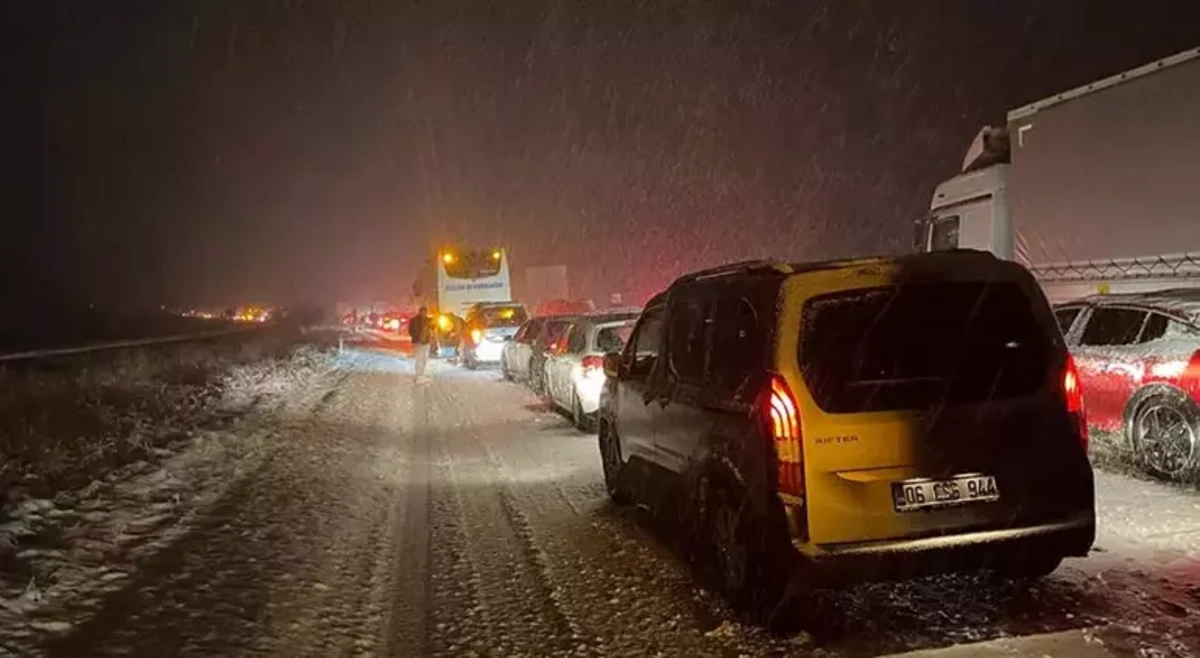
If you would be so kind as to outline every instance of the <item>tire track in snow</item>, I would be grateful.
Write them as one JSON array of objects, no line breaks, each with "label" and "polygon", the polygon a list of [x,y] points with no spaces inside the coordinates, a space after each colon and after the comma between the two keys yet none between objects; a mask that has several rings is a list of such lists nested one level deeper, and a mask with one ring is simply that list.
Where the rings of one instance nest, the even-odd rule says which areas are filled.
[{"label": "tire track in snow", "polygon": [[[455,389],[459,420],[488,433],[478,441],[496,472],[492,479],[503,487],[512,508],[522,518],[555,602],[577,634],[589,638],[589,650],[604,656],[681,655],[757,655],[765,649],[763,643],[713,630],[729,614],[714,597],[697,589],[688,568],[665,546],[609,504],[599,476],[599,453],[595,436],[579,433],[558,415],[535,412],[523,413],[519,423],[512,422],[511,408],[528,408],[528,394],[517,389],[465,383]],[[801,645],[789,642],[783,645],[793,651]]]},{"label": "tire track in snow", "polygon": [[429,630],[432,611],[433,577],[432,496],[430,491],[432,480],[429,413],[427,393],[404,376],[400,375],[403,412],[394,421],[400,435],[407,439],[399,449],[397,461],[404,460],[406,468],[395,467],[394,499],[389,507],[389,534],[385,551],[395,557],[387,562],[392,568],[375,574],[376,587],[384,588],[388,613],[384,634],[386,653],[390,655],[427,655],[429,648]]},{"label": "tire track in snow", "polygon": [[465,401],[446,387],[440,387],[433,403],[434,422],[443,431],[438,438],[452,493],[451,497],[458,526],[465,535],[465,556],[470,564],[471,580],[478,603],[471,616],[478,617],[470,636],[461,642],[449,641],[460,649],[471,649],[493,655],[545,655],[587,651],[588,644],[558,606],[544,561],[533,541],[528,522],[514,504],[512,496],[504,487],[510,483],[486,449],[488,426],[480,424]]}]

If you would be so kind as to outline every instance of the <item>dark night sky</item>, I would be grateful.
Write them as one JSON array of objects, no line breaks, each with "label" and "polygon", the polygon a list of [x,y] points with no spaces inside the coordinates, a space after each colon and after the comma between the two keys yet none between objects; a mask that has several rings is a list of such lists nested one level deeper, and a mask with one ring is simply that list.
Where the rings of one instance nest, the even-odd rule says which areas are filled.
[{"label": "dark night sky", "polygon": [[406,293],[433,226],[439,237],[510,246],[515,266],[569,262],[583,294],[642,293],[690,267],[751,256],[819,257],[904,248],[936,182],[953,174],[978,126],[1001,121],[1007,108],[1200,44],[1196,2],[1080,2],[1063,0],[634,2],[272,1],[86,1],[5,3],[6,225],[3,284],[30,302],[295,301]]}]

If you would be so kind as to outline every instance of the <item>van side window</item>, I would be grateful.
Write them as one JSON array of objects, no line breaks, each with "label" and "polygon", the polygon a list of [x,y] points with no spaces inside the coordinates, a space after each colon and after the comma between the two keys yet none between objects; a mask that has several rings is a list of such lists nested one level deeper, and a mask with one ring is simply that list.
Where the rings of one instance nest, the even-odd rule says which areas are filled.
[{"label": "van side window", "polygon": [[679,380],[700,383],[704,378],[706,352],[705,347],[706,342],[705,307],[698,301],[686,300],[671,306],[670,315],[670,364],[675,375]]},{"label": "van side window", "polygon": [[735,390],[743,383],[757,365],[761,363],[765,345],[755,309],[749,302],[742,298],[724,297],[718,301],[715,314],[713,344],[711,353],[710,380],[716,387],[726,390]]},{"label": "van side window", "polygon": [[1112,346],[1133,344],[1137,341],[1147,314],[1146,312],[1134,309],[1112,308],[1096,308],[1087,322],[1080,340],[1081,345],[1090,346]]},{"label": "van side window", "polygon": [[635,329],[622,357],[623,368],[627,371],[626,379],[644,380],[652,370],[659,354],[662,339],[663,327],[663,309],[661,307],[646,310]]}]

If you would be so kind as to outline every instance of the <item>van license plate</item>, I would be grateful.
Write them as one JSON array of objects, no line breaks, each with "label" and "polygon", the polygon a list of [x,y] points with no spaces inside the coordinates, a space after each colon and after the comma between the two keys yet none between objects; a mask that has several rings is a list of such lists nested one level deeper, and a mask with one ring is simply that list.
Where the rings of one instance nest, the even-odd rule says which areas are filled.
[{"label": "van license plate", "polygon": [[943,480],[935,480],[896,482],[892,484],[893,497],[895,510],[902,512],[938,507],[999,500],[1000,494],[993,476],[972,475]]}]

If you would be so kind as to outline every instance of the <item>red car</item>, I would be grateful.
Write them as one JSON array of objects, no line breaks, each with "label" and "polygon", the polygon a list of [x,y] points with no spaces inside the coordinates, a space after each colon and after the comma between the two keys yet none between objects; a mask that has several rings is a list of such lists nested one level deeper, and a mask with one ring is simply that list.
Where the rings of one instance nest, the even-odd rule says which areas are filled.
[{"label": "red car", "polygon": [[1147,293],[1098,296],[1056,306],[1056,316],[1075,361],[1082,386],[1085,410],[1091,431],[1096,435],[1113,439],[1117,447],[1129,453],[1152,474],[1169,479],[1185,479],[1200,471],[1200,289],[1175,289]]}]

